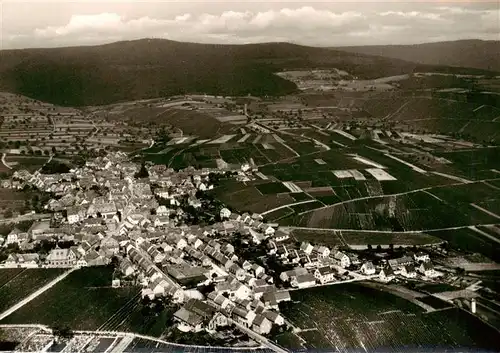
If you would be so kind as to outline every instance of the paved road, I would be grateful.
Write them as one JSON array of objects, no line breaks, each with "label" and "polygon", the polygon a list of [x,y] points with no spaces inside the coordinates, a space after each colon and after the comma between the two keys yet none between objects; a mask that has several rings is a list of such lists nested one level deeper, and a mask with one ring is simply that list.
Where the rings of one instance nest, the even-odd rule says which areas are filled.
[{"label": "paved road", "polygon": [[[320,210],[326,208],[334,207],[340,205],[354,202],[358,201],[374,199],[381,198],[406,195],[419,192],[424,191],[446,187],[457,186],[467,184],[481,183],[487,181],[500,180],[500,178],[491,178],[489,179],[484,179],[475,181],[461,182],[446,184],[432,186],[411,190],[399,193],[389,194],[374,196],[369,196],[361,197],[343,201],[322,207],[311,210],[305,211],[298,214],[301,215],[314,211]],[[286,207],[285,205],[281,207]]]},{"label": "paved road", "polygon": [[1,161],[4,166],[9,169],[12,169],[12,167],[7,164],[5,160],[6,154],[7,153],[2,153]]},{"label": "paved road", "polygon": [[[456,230],[468,228],[473,227],[469,225],[465,225],[463,226],[450,227],[442,228],[428,229],[420,230],[398,231],[371,230],[355,229],[348,229],[326,228],[297,227],[292,226],[286,227],[281,227],[289,230],[295,230],[293,229],[302,230],[306,230],[329,231],[336,232],[349,231],[361,233],[382,233],[386,234],[386,233],[409,234],[417,234],[429,232],[434,231],[441,231]],[[492,224],[480,224],[473,226],[492,226],[497,225],[494,223]]]},{"label": "paved road", "polygon": [[470,205],[479,210],[495,218],[500,219],[500,217],[499,215],[484,208],[480,206],[473,203],[470,204]]},{"label": "paved road", "polygon": [[43,293],[68,276],[72,272],[79,268],[77,267],[73,267],[44,286],[31,294],[16,304],[0,314],[0,320],[1,320],[8,316],[28,303]]},{"label": "paved road", "polygon": [[495,242],[500,244],[500,239],[497,238],[479,229],[475,226],[469,226],[468,228],[485,237]]},{"label": "paved road", "polygon": [[309,203],[318,201],[314,199],[312,200],[308,200],[297,202],[290,204],[285,205],[273,208],[262,213],[261,214],[261,215],[265,215],[273,212],[277,210],[292,206]]}]

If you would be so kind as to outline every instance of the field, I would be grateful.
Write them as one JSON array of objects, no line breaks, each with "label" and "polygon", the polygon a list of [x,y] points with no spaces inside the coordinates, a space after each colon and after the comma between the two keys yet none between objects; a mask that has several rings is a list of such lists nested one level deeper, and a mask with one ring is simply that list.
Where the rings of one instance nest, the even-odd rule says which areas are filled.
[{"label": "field", "polygon": [[332,247],[345,245],[343,240],[339,233],[334,231],[322,230],[295,229],[290,233],[296,240],[301,242],[305,241],[314,244],[320,244]]},{"label": "field", "polygon": [[[459,192],[455,201],[451,201],[455,194],[454,189],[439,188],[428,192],[417,192],[394,197],[380,197],[348,202],[317,210],[304,214],[297,225],[318,228],[381,230],[403,231],[412,230],[429,230],[468,225],[494,223],[497,219],[465,203],[460,203]],[[449,190],[450,196],[449,202],[439,197]]]},{"label": "field", "polygon": [[[2,324],[21,324],[33,323],[49,325],[67,326],[73,329],[94,330],[108,323],[113,321],[123,307],[137,296],[140,290],[132,287],[115,289],[111,287],[112,268],[107,267],[91,267],[81,269],[72,273],[66,278],[3,320]],[[37,282],[37,277],[32,276],[26,278],[33,278]],[[25,279],[24,283],[31,282]],[[52,273],[57,272],[55,269]]]},{"label": "field", "polygon": [[495,261],[500,261],[500,255],[498,251],[499,244],[484,236],[470,229],[463,229],[429,232],[429,234],[447,241],[453,248],[468,252],[479,253],[484,255]]},{"label": "field", "polygon": [[272,182],[274,183],[269,183],[257,185],[256,187],[263,195],[270,194],[287,193],[290,191],[280,182]]},{"label": "field", "polygon": [[[225,183],[214,189],[213,193],[219,199],[232,209],[242,212],[247,211],[260,213],[273,208],[289,204],[295,202],[289,193],[277,194],[272,194],[262,195],[260,191],[256,188],[261,186],[260,185],[254,186],[250,185],[246,186],[241,183],[240,183],[227,187]],[[273,188],[282,186],[288,193],[288,190],[281,183],[272,185]]]},{"label": "field", "polygon": [[30,156],[22,157],[24,156],[16,156],[8,155],[5,159],[6,163],[10,165],[16,170],[25,169],[31,172],[35,171],[42,167],[47,161],[50,158],[47,156],[34,157]]},{"label": "field", "polygon": [[404,245],[408,246],[417,245],[427,245],[440,243],[443,241],[436,237],[423,233],[396,233],[398,232],[390,233],[378,233],[346,231],[340,231],[342,239],[344,240],[347,245],[352,246],[371,245],[375,247],[379,245],[391,245],[397,246]]},{"label": "field", "polygon": [[[52,280],[64,271],[61,269],[26,269],[21,271],[9,269],[2,269],[0,272],[3,282],[0,288],[0,312],[2,312],[6,310]],[[10,276],[10,280],[6,280],[6,276]],[[2,271],[8,271],[5,273]]]},{"label": "field", "polygon": [[399,297],[357,284],[348,284],[296,291],[292,292],[292,302],[280,304],[280,307],[284,315],[297,327],[303,330],[297,334],[306,341],[306,349],[364,350],[370,351],[384,349],[384,351],[403,352],[420,347],[427,346],[448,348],[469,347],[498,350],[500,346],[497,332],[466,312],[456,309],[428,313],[423,313],[421,308]]}]

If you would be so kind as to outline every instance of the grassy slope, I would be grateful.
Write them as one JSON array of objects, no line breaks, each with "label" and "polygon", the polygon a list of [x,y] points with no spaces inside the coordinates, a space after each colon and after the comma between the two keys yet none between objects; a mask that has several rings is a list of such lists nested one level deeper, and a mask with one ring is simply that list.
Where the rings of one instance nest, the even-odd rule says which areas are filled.
[{"label": "grassy slope", "polygon": [[9,50],[3,51],[0,66],[0,89],[17,93],[56,104],[78,106],[104,104],[114,102],[193,92],[213,93],[231,95],[278,95],[296,91],[296,85],[272,74],[282,69],[306,67],[335,67],[346,70],[362,78],[372,78],[410,72],[418,68],[416,64],[399,60],[355,54],[323,48],[306,47],[284,43],[272,43],[245,45],[213,45],[177,42],[155,39],[120,42],[98,46],[43,49]]}]

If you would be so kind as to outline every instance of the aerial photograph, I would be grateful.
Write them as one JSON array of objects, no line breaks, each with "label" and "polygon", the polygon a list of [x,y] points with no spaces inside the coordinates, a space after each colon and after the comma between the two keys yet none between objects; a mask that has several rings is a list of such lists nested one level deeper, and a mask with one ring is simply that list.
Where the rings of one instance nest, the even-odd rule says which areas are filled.
[{"label": "aerial photograph", "polygon": [[393,0],[337,1],[163,0],[6,0],[0,1],[0,352],[33,353],[309,353],[500,352],[500,5],[499,1]]}]

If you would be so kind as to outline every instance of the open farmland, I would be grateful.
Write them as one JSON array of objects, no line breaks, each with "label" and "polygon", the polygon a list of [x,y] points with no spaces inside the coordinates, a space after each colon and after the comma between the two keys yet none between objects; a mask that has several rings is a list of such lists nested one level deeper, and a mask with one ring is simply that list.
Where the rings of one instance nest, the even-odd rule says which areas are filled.
[{"label": "open farmland", "polygon": [[[213,138],[214,136],[221,135],[228,133],[235,128],[232,125],[220,122],[216,119],[207,114],[197,111],[187,109],[175,108],[167,108],[163,113],[158,114],[157,118],[183,131],[184,134],[191,134],[199,136],[201,138]],[[199,128],[203,125],[203,129]]]},{"label": "open farmland", "polygon": [[500,243],[492,240],[492,239],[468,228],[460,229],[430,232],[429,234],[444,240],[448,242],[453,248],[462,250],[463,251],[482,254],[490,258],[495,261],[500,261],[500,254],[498,250],[500,249]]},{"label": "open farmland", "polygon": [[[113,269],[109,267],[90,267],[81,269],[72,273],[66,278],[21,308],[2,320],[1,324],[28,324],[26,323],[66,326],[74,329],[95,330],[110,320],[128,303],[139,294],[139,289],[132,287],[115,289],[111,287],[111,280]],[[34,283],[40,286],[61,272],[57,270],[49,270],[50,277],[45,273],[46,269],[36,271],[36,276],[27,274],[26,279],[17,283],[24,283],[23,287],[30,285],[30,292],[34,290]],[[47,279],[43,283],[38,279],[42,274]],[[25,297],[16,291],[16,298]],[[22,285],[18,284],[17,288]]]},{"label": "open farmland", "polygon": [[[405,231],[410,230],[428,230],[477,224],[488,224],[496,222],[495,218],[468,205],[449,203],[441,200],[432,193],[420,191],[403,195],[371,198],[354,201],[349,201],[316,210],[303,214],[298,225],[316,228],[323,228],[379,230]],[[433,192],[440,189],[432,189]]]},{"label": "open farmland", "polygon": [[261,213],[274,208],[290,204],[295,202],[293,198],[287,193],[262,195],[260,191],[256,188],[261,185],[253,186],[245,186],[243,185],[235,190],[227,190],[223,185],[214,189],[214,193],[218,199],[219,199],[232,209],[242,211],[257,212]]},{"label": "open farmland", "polygon": [[333,349],[342,351],[353,350],[377,350],[382,347],[391,352],[403,352],[423,346],[450,348],[469,347],[480,348],[494,351],[500,349],[497,331],[484,324],[480,320],[465,312],[457,309],[427,313],[423,313],[421,308],[399,297],[357,284],[347,284],[320,288],[308,289],[292,292],[292,302],[280,304],[281,310],[285,316],[298,330],[298,335],[306,341],[306,347],[310,349]]},{"label": "open farmland", "polygon": [[317,230],[311,229],[299,228],[297,229],[292,229],[291,234],[297,241],[301,242],[305,241],[314,244],[323,244],[330,247],[346,245],[342,238],[339,232],[334,231],[330,230]]},{"label": "open farmland", "polygon": [[343,240],[344,240],[347,245],[353,248],[365,248],[368,244],[374,247],[381,246],[385,249],[391,245],[398,246],[417,246],[437,244],[443,242],[440,238],[423,233],[409,233],[387,232],[366,232],[344,231],[339,231]]},{"label": "open farmland", "polygon": [[24,271],[26,269],[18,268],[13,268],[7,269],[9,268],[4,268],[0,270],[0,288]]},{"label": "open farmland", "polygon": [[[8,269],[8,274],[12,276],[10,280],[6,281],[0,288],[0,312],[2,312],[23,299],[55,278],[64,271],[61,269],[27,269],[18,273],[12,270]],[[0,272],[0,276],[3,276],[2,271],[6,271],[3,268]]]}]

